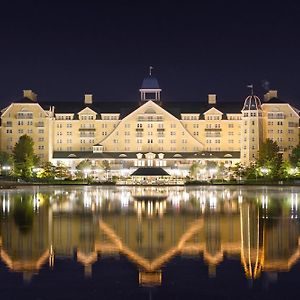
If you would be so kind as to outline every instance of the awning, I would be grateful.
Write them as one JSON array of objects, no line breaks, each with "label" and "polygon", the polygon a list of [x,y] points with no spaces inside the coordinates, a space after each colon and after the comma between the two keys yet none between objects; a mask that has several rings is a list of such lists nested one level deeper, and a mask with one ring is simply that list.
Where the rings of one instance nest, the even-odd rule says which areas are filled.
[{"label": "awning", "polygon": [[132,176],[170,176],[163,168],[157,167],[141,167],[139,168],[130,175]]}]

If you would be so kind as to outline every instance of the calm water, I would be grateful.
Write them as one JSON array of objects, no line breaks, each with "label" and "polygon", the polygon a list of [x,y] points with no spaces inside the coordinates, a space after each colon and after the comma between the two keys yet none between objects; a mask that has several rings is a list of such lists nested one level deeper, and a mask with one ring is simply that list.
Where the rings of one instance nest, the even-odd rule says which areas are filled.
[{"label": "calm water", "polygon": [[271,187],[174,187],[170,188],[122,187],[43,187],[12,190],[2,190],[0,194],[1,219],[0,226],[0,299],[202,299],[300,299],[300,285],[299,210],[300,188],[290,187],[281,188]]}]

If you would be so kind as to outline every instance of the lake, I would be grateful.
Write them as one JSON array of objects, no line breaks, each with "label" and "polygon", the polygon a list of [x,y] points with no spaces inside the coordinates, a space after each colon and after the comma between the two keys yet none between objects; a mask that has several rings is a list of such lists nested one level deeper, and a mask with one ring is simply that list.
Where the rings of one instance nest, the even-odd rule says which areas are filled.
[{"label": "lake", "polygon": [[20,188],[12,190],[0,190],[1,215],[0,230],[0,299],[202,299],[300,299],[300,294],[300,249],[299,205],[300,187],[253,186],[145,187],[62,186]]}]

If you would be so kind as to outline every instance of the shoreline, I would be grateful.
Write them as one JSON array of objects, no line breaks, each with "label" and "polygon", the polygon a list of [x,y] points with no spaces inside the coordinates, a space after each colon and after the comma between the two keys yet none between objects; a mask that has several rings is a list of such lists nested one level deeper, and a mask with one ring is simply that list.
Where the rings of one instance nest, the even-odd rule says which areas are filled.
[{"label": "shoreline", "polygon": [[55,187],[62,186],[87,186],[122,187],[195,187],[221,186],[267,186],[288,187],[293,186],[300,187],[300,183],[286,182],[281,183],[275,182],[265,182],[261,183],[257,182],[233,183],[199,183],[177,184],[163,184],[159,185],[151,184],[121,184],[99,183],[85,183],[81,182],[77,183],[34,183],[30,182],[26,183],[8,182],[0,182],[0,190],[9,189],[14,189],[28,187],[36,186],[40,187],[47,186],[51,186]]}]

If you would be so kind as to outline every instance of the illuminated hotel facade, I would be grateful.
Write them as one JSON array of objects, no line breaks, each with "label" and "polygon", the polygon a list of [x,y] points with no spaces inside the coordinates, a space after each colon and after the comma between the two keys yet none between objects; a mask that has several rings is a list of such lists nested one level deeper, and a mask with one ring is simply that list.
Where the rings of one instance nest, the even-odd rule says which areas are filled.
[{"label": "illuminated hotel facade", "polygon": [[30,90],[24,90],[24,97],[18,101],[14,101],[1,111],[1,150],[11,153],[20,136],[27,134],[33,138],[35,151],[42,161],[50,161],[55,164],[64,164],[72,169],[82,160],[89,159],[96,166],[105,160],[109,163],[112,175],[128,175],[139,167],[163,167],[171,174],[187,176],[191,165],[195,162],[205,165],[210,161],[222,162],[227,166],[233,165],[239,162],[248,165],[257,158],[261,143],[268,138],[277,142],[285,160],[299,141],[299,111],[288,103],[277,99],[277,91],[268,91],[263,102],[252,93],[242,102],[218,102],[215,94],[209,94],[206,102],[164,102],[161,98],[161,90],[156,78],[150,76],[144,79],[140,91],[140,100],[131,102],[94,102],[92,94],[86,94],[82,102],[55,102],[49,103],[37,101],[37,95]]}]

